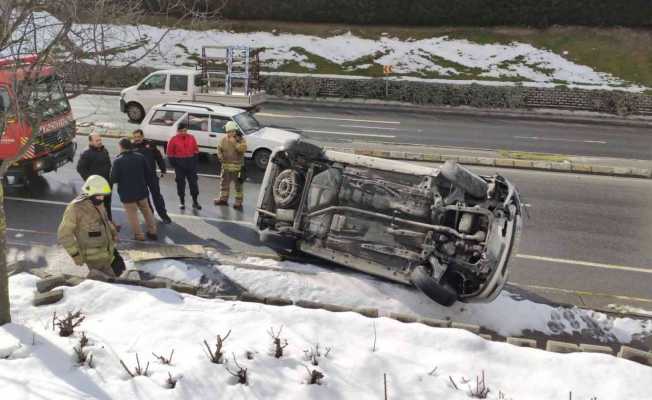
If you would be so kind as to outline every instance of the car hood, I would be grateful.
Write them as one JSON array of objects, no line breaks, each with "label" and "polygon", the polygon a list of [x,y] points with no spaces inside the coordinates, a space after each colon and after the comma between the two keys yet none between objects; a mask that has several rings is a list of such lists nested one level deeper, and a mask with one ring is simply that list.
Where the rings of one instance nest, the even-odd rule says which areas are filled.
[{"label": "car hood", "polygon": [[284,144],[300,139],[301,136],[299,134],[289,131],[281,129],[268,127],[265,127],[252,134],[259,138],[275,142],[280,144]]},{"label": "car hood", "polygon": [[133,85],[135,86],[132,86],[122,89],[120,93],[122,97],[123,96],[124,96],[126,92],[131,90],[135,88],[137,86]]}]

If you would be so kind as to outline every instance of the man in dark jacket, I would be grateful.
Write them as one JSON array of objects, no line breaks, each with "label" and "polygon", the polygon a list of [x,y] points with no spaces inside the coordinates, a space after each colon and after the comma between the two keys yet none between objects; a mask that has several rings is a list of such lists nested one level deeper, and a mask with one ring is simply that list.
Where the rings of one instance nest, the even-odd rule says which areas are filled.
[{"label": "man in dark jacket", "polygon": [[147,231],[146,236],[151,240],[157,240],[157,227],[151,210],[148,204],[148,199],[149,193],[147,188],[151,178],[152,174],[143,156],[133,150],[133,145],[129,139],[124,138],[119,141],[120,154],[115,159],[111,173],[111,182],[118,185],[118,193],[124,207],[130,225],[134,234],[135,240],[143,241],[146,238],[141,229],[138,217],[138,209],[142,213],[145,220]]},{"label": "man in dark jacket", "polygon": [[190,191],[193,201],[193,208],[199,210],[202,208],[198,202],[198,193],[199,195],[197,170],[198,146],[194,137],[187,132],[187,124],[184,122],[180,122],[177,129],[177,134],[170,139],[167,146],[167,155],[171,165],[175,168],[175,178],[177,185],[177,191],[180,201],[180,208],[185,210],[185,189],[186,179],[188,182]]},{"label": "man in dark jacket", "polygon": [[157,164],[161,171],[162,177],[166,172],[166,164],[160,152],[154,143],[144,138],[144,134],[142,130],[138,129],[132,133],[132,141],[137,152],[143,155],[152,173],[149,189],[156,212],[165,224],[172,223],[167,213],[164,199],[160,191],[159,178],[156,172]]},{"label": "man in dark jacket", "polygon": [[[97,133],[91,133],[89,136],[89,148],[84,151],[81,155],[77,165],[77,171],[85,182],[91,175],[98,175],[104,178],[108,181],[110,180],[111,166],[111,160],[108,152],[103,145],[101,136]],[[109,221],[112,221],[111,204],[111,195],[104,196],[104,204]]]}]

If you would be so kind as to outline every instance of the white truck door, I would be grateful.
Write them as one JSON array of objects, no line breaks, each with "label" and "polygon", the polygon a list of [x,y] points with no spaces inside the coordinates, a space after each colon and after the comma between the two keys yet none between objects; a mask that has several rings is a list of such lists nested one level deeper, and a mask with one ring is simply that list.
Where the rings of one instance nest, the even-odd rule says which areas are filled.
[{"label": "white truck door", "polygon": [[155,105],[166,101],[166,89],[168,74],[166,73],[155,73],[149,77],[138,86],[133,100],[139,102],[143,107],[145,112],[147,113],[149,109]]},{"label": "white truck door", "polygon": [[216,153],[216,147],[213,143],[214,139],[209,136],[211,135],[210,128],[210,121],[208,113],[189,113],[187,117],[188,130],[195,138],[199,147],[199,151],[203,153],[207,153],[211,154]]},{"label": "white truck door", "polygon": [[169,80],[169,93],[168,97],[169,101],[192,100],[193,98],[192,92],[189,87],[190,83],[188,75],[178,74],[171,74]]}]

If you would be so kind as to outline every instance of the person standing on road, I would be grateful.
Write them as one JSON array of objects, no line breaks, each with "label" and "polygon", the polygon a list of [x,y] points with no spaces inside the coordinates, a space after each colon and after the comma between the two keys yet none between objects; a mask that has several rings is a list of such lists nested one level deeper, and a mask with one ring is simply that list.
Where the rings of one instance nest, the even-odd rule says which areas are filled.
[{"label": "person standing on road", "polygon": [[164,223],[168,224],[172,222],[167,213],[164,199],[160,191],[159,178],[156,172],[157,164],[161,172],[161,178],[166,172],[166,164],[160,152],[154,143],[144,138],[144,134],[142,130],[138,129],[132,133],[132,141],[136,151],[144,157],[152,174],[150,181],[149,191],[151,195],[156,212]]},{"label": "person standing on road", "polygon": [[167,154],[170,164],[175,168],[175,179],[177,186],[177,191],[180,202],[180,209],[185,210],[185,186],[187,180],[193,201],[193,208],[200,211],[202,208],[198,201],[198,194],[199,196],[197,169],[198,165],[198,156],[199,152],[197,143],[195,138],[187,132],[187,124],[184,122],[180,122],[177,128],[177,134],[170,139],[167,145]]},{"label": "person standing on road", "polygon": [[[97,133],[91,133],[89,136],[89,147],[81,155],[77,165],[77,171],[85,182],[91,175],[98,175],[109,181],[111,170],[111,159],[109,153],[103,145],[101,136]],[[111,202],[111,196],[104,196],[104,205],[109,221],[112,221]],[[114,225],[115,228],[119,230],[119,225]]]},{"label": "person standing on road", "polygon": [[92,175],[86,179],[82,189],[82,194],[73,200],[66,208],[57,232],[58,243],[62,246],[78,266],[85,264],[89,267],[89,278],[119,276],[125,269],[124,261],[116,249],[117,232],[109,220],[105,209],[103,205],[105,196],[111,196],[111,188],[108,182],[104,177],[97,175]]},{"label": "person standing on road", "polygon": [[234,203],[233,208],[239,210],[243,209],[243,193],[244,171],[244,157],[247,147],[247,143],[240,133],[238,126],[234,121],[230,121],[225,124],[226,135],[219,142],[217,149],[218,158],[221,163],[221,173],[220,198],[213,201],[216,206],[223,206],[228,204],[231,182],[233,182],[235,187]]},{"label": "person standing on road", "polygon": [[157,240],[157,226],[151,210],[148,203],[148,198],[149,194],[148,189],[152,175],[145,159],[142,155],[134,151],[131,141],[125,137],[119,141],[120,154],[115,159],[111,173],[111,182],[118,185],[118,193],[124,207],[130,225],[134,234],[134,239],[140,241],[145,241],[145,236],[142,232],[138,216],[138,209],[143,215],[147,230],[146,235],[149,240]]}]

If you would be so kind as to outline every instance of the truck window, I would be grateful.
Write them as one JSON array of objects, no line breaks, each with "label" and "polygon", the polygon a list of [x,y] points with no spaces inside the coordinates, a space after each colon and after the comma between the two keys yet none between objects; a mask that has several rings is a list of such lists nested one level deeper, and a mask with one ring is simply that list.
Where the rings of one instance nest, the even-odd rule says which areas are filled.
[{"label": "truck window", "polygon": [[6,88],[0,87],[0,134],[4,133],[5,125],[8,117],[11,113],[11,99],[8,92]]},{"label": "truck window", "polygon": [[224,118],[215,116],[211,116],[211,131],[214,133],[225,133],[224,127],[226,123],[231,120],[228,118]]},{"label": "truck window", "polygon": [[167,76],[166,74],[155,74],[146,79],[138,88],[138,90],[164,90]]},{"label": "truck window", "polygon": [[209,116],[206,114],[192,114],[192,113],[188,115],[188,129],[198,131],[208,131],[209,123]]},{"label": "truck window", "polygon": [[170,78],[170,91],[184,91],[184,92],[188,90],[188,76],[184,75],[171,75]]},{"label": "truck window", "polygon": [[29,107],[33,110],[41,114],[42,118],[46,119],[70,112],[71,108],[65,93],[60,79],[56,77],[49,77],[41,79],[32,87],[29,98]]},{"label": "truck window", "polygon": [[185,113],[181,111],[160,110],[155,112],[150,121],[149,124],[154,125],[172,126],[178,120],[182,117]]}]

